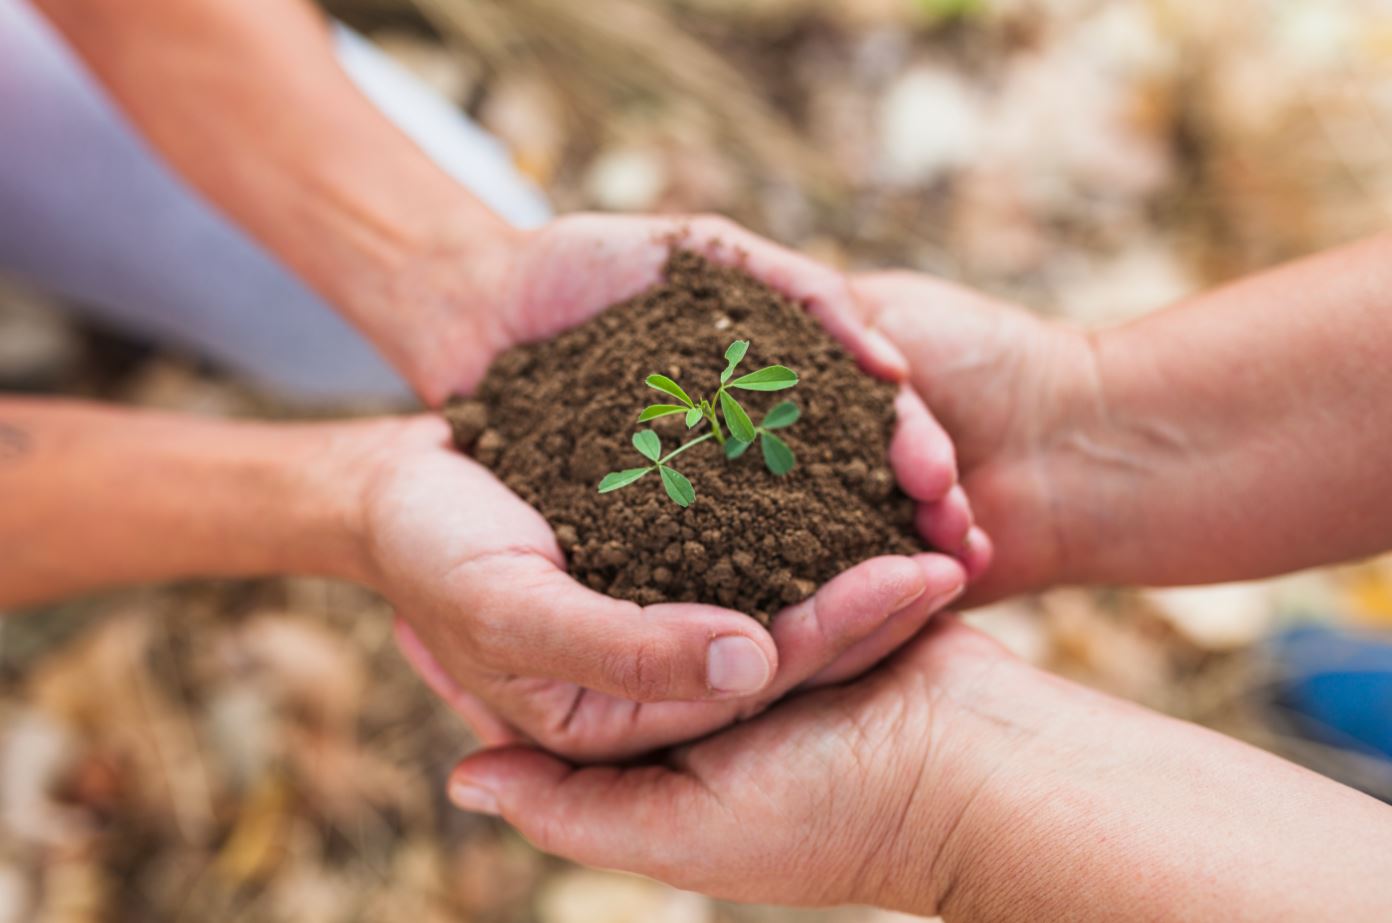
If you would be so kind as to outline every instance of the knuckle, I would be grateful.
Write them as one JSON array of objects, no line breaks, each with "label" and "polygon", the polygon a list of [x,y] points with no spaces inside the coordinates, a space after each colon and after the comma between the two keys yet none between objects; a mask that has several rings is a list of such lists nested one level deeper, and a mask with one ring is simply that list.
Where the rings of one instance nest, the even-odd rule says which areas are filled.
[{"label": "knuckle", "polygon": [[631,649],[612,655],[606,668],[608,675],[625,697],[636,702],[650,702],[668,698],[674,679],[674,672],[671,659],[661,645],[651,642],[642,642]]}]

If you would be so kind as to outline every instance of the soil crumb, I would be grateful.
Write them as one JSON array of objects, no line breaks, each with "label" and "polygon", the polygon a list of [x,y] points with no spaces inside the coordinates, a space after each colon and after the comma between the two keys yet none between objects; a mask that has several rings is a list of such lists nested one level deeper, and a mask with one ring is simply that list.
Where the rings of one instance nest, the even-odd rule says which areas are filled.
[{"label": "soil crumb", "polygon": [[[547,342],[515,348],[495,360],[473,400],[453,402],[447,410],[460,448],[470,452],[551,522],[574,577],[595,590],[643,604],[675,601],[712,603],[745,612],[764,622],[783,606],[801,601],[835,575],[872,556],[922,551],[913,527],[913,503],[898,490],[886,458],[893,427],[895,385],[870,378],[806,311],[737,267],[718,266],[691,252],[675,250],[666,266],[666,281]],[[803,411],[799,422],[778,432],[798,456],[794,471],[780,478],[767,471],[757,445],[733,462],[712,441],[692,448],[672,463],[695,485],[696,501],[684,510],[668,499],[656,473],[613,493],[598,495],[596,485],[607,472],[644,465],[631,443],[639,410],[666,399],[643,383],[648,374],[662,373],[678,381],[695,399],[715,391],[728,345],[738,338],[752,343],[737,375],[776,363],[796,370],[800,384],[783,392],[735,392],[756,423],[773,404],[793,399]],[[649,424],[662,438],[664,455],[686,440],[686,428],[679,414]]]}]

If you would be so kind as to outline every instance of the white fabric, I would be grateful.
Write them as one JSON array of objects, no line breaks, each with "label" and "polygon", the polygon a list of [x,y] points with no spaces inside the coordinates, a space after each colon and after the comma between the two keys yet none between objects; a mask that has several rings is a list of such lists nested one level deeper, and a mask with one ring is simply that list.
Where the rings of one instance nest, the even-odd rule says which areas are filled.
[{"label": "white fabric", "polygon": [[[0,0],[0,268],[71,299],[100,321],[204,355],[293,398],[308,400],[405,397],[405,385],[352,328],[262,249],[205,202],[158,159],[132,129],[57,33],[25,0]],[[520,226],[540,225],[550,216],[544,198],[514,171],[502,146],[364,40],[342,28],[338,34],[340,61],[365,94],[447,171],[507,219]]]}]

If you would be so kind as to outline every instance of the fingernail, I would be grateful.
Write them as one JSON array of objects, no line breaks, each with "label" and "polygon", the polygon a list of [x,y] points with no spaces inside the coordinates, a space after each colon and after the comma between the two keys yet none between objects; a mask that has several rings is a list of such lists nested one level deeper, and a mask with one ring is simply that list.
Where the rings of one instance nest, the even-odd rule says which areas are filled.
[{"label": "fingernail", "polygon": [[965,583],[960,583],[950,590],[942,593],[933,598],[929,606],[929,612],[936,612],[946,607],[962,595],[966,587]]},{"label": "fingernail", "polygon": [[903,378],[907,373],[908,366],[907,361],[900,350],[878,330],[874,328],[868,328],[864,334],[864,342],[867,349],[875,358],[877,362],[892,372],[896,378]]},{"label": "fingernail", "polygon": [[708,648],[707,679],[709,687],[718,692],[744,694],[756,692],[764,687],[770,676],[769,662],[761,649],[750,639],[740,636],[728,636],[715,639]]},{"label": "fingernail", "polygon": [[501,812],[495,795],[490,791],[474,784],[463,781],[450,782],[448,790],[449,797],[453,804],[462,810],[494,816],[500,816]]},{"label": "fingernail", "polygon": [[926,585],[920,585],[915,589],[906,593],[889,611],[892,613],[897,612],[909,606],[917,601],[926,593],[927,589]]}]

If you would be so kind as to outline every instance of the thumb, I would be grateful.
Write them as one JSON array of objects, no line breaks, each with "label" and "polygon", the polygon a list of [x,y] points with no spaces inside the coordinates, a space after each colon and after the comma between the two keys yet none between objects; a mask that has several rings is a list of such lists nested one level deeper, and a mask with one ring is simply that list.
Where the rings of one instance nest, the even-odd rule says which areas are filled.
[{"label": "thumb", "polygon": [[488,558],[488,575],[464,580],[455,597],[480,664],[487,670],[502,674],[559,680],[634,702],[725,699],[751,695],[767,687],[776,670],[779,656],[772,637],[750,617],[714,606],[682,603],[642,607],[586,589],[541,555]]}]

